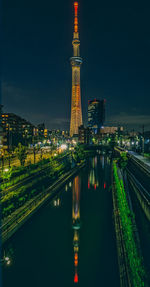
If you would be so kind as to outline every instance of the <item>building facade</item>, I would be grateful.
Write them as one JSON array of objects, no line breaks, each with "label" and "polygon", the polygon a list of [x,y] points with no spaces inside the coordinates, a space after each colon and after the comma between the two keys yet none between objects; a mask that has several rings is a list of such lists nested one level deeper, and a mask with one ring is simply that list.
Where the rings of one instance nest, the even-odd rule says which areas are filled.
[{"label": "building facade", "polygon": [[3,144],[3,138],[4,134],[3,133],[2,120],[2,106],[0,103],[0,156],[2,154]]},{"label": "building facade", "polygon": [[4,136],[3,143],[4,141],[4,149],[8,150],[13,148],[17,146],[19,142],[20,142],[25,145],[32,142],[32,138],[34,134],[34,131],[35,127],[29,122],[19,116],[16,115],[12,113],[2,113],[1,116],[1,120]]},{"label": "building facade", "polygon": [[101,134],[115,134],[117,132],[123,132],[123,127],[118,127],[110,126],[112,127],[107,126],[105,126],[101,128],[100,131]]},{"label": "building facade", "polygon": [[85,144],[89,145],[90,141],[90,129],[89,128],[85,128],[82,124],[79,128],[79,134],[78,139],[79,143],[84,144]]},{"label": "building facade", "polygon": [[74,2],[74,9],[75,13],[74,22],[74,29],[72,45],[73,45],[73,56],[70,60],[72,68],[72,92],[71,107],[71,111],[70,130],[70,136],[78,135],[78,129],[81,124],[82,126],[82,118],[81,99],[80,79],[80,68],[82,63],[82,59],[80,56],[80,44],[78,28],[78,2]]},{"label": "building facade", "polygon": [[98,132],[104,124],[105,118],[105,100],[101,100],[95,99],[94,100],[90,100],[88,103],[88,127],[92,129],[96,135]]}]

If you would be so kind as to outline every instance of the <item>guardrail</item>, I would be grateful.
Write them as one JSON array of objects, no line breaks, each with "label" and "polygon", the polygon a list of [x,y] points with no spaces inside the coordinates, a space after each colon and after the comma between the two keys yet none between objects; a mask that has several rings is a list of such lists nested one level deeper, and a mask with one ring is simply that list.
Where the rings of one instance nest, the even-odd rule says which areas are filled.
[{"label": "guardrail", "polygon": [[120,155],[122,152],[126,152],[127,153],[127,157],[132,160],[143,170],[144,170],[144,171],[150,178],[150,167],[143,161],[139,159],[134,155],[130,153],[131,152],[120,147],[115,147],[115,151],[119,153]]},{"label": "guardrail", "polygon": [[150,195],[147,191],[135,177],[129,170],[127,170],[128,176],[129,181],[132,187],[136,194],[142,208],[145,214],[149,221],[150,221]]},{"label": "guardrail", "polygon": [[128,153],[127,154],[128,158],[132,160],[143,170],[144,170],[144,171],[150,178],[150,167],[145,163],[141,160],[135,157],[135,156]]}]

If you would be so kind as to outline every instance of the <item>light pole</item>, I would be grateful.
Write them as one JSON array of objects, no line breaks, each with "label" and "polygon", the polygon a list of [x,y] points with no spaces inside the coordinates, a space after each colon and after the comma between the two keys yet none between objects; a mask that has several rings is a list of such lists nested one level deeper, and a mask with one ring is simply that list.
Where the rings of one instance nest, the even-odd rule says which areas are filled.
[{"label": "light pole", "polygon": [[1,155],[2,165],[2,171],[3,173],[4,165],[4,152],[3,150]]},{"label": "light pole", "polygon": [[142,141],[142,154],[144,157],[144,124],[142,127],[142,136],[143,134]]}]

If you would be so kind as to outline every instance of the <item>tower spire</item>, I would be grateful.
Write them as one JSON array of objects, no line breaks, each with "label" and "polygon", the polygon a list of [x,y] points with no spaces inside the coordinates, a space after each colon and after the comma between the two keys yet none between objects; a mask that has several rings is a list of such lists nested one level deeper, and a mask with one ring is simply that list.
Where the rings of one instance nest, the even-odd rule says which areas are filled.
[{"label": "tower spire", "polygon": [[73,37],[74,39],[78,39],[79,38],[78,27],[78,2],[74,2],[74,15],[75,13],[74,20],[74,33]]}]

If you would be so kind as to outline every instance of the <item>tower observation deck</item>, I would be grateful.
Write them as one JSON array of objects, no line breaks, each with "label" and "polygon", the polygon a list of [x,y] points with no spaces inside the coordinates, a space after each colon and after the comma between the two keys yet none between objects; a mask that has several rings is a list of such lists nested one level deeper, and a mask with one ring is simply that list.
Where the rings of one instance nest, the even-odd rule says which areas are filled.
[{"label": "tower observation deck", "polygon": [[72,67],[72,93],[71,108],[71,112],[70,131],[70,136],[78,135],[78,129],[81,124],[82,126],[82,118],[81,99],[80,79],[80,67],[82,63],[82,59],[80,56],[80,44],[78,28],[78,2],[74,2],[74,15],[75,13],[74,20],[74,29],[72,45],[73,45],[73,57],[70,58],[70,62]]}]

